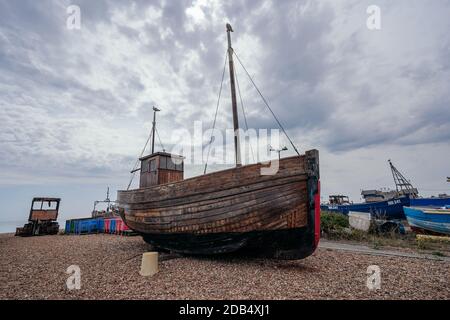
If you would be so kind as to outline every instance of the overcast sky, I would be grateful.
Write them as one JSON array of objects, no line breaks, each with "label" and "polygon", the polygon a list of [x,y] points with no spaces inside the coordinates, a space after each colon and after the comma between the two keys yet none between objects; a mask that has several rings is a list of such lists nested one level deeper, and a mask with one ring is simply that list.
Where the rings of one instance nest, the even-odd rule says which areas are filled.
[{"label": "overcast sky", "polygon": [[[337,0],[309,1],[110,1],[104,0],[68,1],[0,0],[0,179],[1,221],[26,220],[32,196],[62,196],[62,218],[89,216],[94,200],[104,198],[106,186],[111,186],[114,199],[116,189],[126,188],[130,171],[144,144],[151,126],[152,104],[163,110],[158,114],[158,131],[167,149],[173,142],[173,132],[184,130],[192,131],[194,120],[201,120],[208,128],[213,120],[226,49],[225,23],[230,22],[234,29],[233,46],[301,152],[314,148],[319,149],[323,200],[331,193],[343,193],[358,201],[361,189],[394,187],[387,160],[391,159],[424,195],[450,192],[446,177],[450,175],[450,22],[450,0],[423,1]],[[248,125],[253,128],[276,128],[276,124],[238,66],[237,70],[247,115]],[[226,80],[216,127],[223,129],[232,127],[229,84]],[[377,5],[381,11],[381,30],[369,30],[366,26],[368,5]],[[81,10],[81,29],[67,29],[67,8],[77,4]],[[186,176],[197,174],[201,168],[186,165]],[[294,154],[292,148],[284,155]]]}]

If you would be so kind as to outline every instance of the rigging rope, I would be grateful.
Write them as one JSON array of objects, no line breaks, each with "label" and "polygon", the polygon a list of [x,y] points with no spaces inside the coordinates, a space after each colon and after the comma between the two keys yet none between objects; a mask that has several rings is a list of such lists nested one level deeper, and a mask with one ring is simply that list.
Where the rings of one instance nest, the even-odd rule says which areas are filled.
[{"label": "rigging rope", "polygon": [[142,151],[140,155],[136,161],[136,162],[131,172],[131,176],[130,181],[127,187],[127,189],[128,191],[134,178],[137,167],[139,163],[139,159],[142,157],[149,142],[152,136],[153,130],[153,125],[147,140]]},{"label": "rigging rope", "polygon": [[256,85],[249,73],[234,50],[233,51],[233,52],[237,59],[239,63],[242,67],[246,73],[255,88],[261,97],[263,101],[280,127],[292,146],[297,154],[300,155],[300,154],[296,147],[290,138],[271,108],[259,89]]},{"label": "rigging rope", "polygon": [[163,149],[164,152],[165,150],[165,149],[161,139],[157,128],[155,126],[155,130],[158,137],[159,141],[160,144],[162,149]]},{"label": "rigging rope", "polygon": [[218,111],[218,110],[220,103],[221,94],[223,86],[224,77],[226,68],[226,64],[228,59],[228,50],[225,55],[225,59],[222,76],[220,87],[216,108],[215,115],[213,123],[213,128],[212,128],[210,141],[208,144],[208,149],[206,161],[204,171],[204,175],[206,172],[209,159],[210,150],[213,139],[213,133],[215,128]]},{"label": "rigging rope", "polygon": [[[246,129],[248,133],[249,128],[248,127],[247,119],[245,111],[242,97],[241,93],[238,79],[237,72],[235,72],[235,77],[238,90],[239,98],[240,98],[241,106],[244,118]],[[250,135],[249,137],[249,141],[250,149],[252,154],[253,162],[255,162],[255,158],[254,155],[250,138]]]}]

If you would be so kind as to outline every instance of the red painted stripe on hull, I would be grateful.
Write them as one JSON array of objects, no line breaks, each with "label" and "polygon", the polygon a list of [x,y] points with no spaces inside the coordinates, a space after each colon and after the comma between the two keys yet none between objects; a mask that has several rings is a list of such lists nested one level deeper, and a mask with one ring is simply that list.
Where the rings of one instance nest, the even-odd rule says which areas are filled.
[{"label": "red painted stripe on hull", "polygon": [[319,243],[320,237],[320,180],[318,180],[317,187],[317,193],[316,193],[314,201],[315,205],[315,219],[314,224],[315,222],[314,229],[315,243],[315,247],[317,247]]}]

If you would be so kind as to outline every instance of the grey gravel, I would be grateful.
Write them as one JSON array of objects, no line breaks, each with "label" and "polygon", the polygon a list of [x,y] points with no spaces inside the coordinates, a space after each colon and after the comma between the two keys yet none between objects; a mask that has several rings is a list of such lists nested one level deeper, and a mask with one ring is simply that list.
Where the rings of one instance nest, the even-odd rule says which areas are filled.
[{"label": "grey gravel", "polygon": [[[0,235],[0,299],[7,299],[450,299],[450,262],[401,257],[373,256],[320,248],[310,257],[296,261],[283,261],[259,259],[250,260],[236,257],[193,258],[161,255],[160,272],[151,278],[144,278],[139,275],[141,253],[152,250],[140,237],[125,237],[106,235],[64,236],[66,235],[20,238],[10,235]],[[68,290],[66,286],[66,269],[71,265],[80,265],[81,273],[81,290]],[[381,290],[371,290],[367,289],[367,268],[371,265],[378,265],[381,269]]]}]

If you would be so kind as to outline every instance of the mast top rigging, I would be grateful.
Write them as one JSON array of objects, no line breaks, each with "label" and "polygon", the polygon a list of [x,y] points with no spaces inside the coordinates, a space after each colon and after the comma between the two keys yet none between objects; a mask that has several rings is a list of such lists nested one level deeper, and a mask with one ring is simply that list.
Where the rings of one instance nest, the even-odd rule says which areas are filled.
[{"label": "mast top rigging", "polygon": [[155,133],[156,127],[156,112],[158,112],[161,110],[153,106],[154,115],[153,115],[152,132],[152,139],[151,152],[153,155],[154,151]]},{"label": "mast top rigging", "polygon": [[131,175],[129,183],[127,187],[127,191],[130,188],[134,178],[136,171],[140,171],[139,164],[140,159],[144,154],[150,139],[152,140],[151,145],[151,154],[154,154],[155,138],[155,131],[158,136],[161,146],[164,152],[164,147],[160,138],[158,132],[156,128],[156,112],[162,111],[160,109],[154,106],[152,108],[154,112],[153,116],[152,129],[140,154],[134,165],[132,170],[130,171]]},{"label": "mast top rigging", "polygon": [[[264,97],[240,59],[232,47],[231,42],[231,32],[234,32],[232,26],[227,22],[226,27],[228,46],[225,62],[224,73],[227,59],[229,64],[230,80],[233,116],[234,134],[235,155],[236,161],[236,166],[238,167],[242,165],[241,159],[240,148],[239,126],[237,106],[236,89],[236,83],[237,83],[243,111],[244,119],[246,123],[247,130],[248,130],[248,126],[238,82],[235,73],[235,69],[233,57],[236,57],[240,65],[245,72],[251,83],[257,91],[266,107],[267,107],[281,130],[289,141],[295,152],[300,155],[299,151],[289,136],[281,123]],[[204,169],[204,173],[205,175],[208,163],[210,146],[213,140],[213,132],[215,128],[217,113],[220,101],[223,82],[224,80],[223,73],[217,102],[216,111],[213,124],[206,161]]]}]

